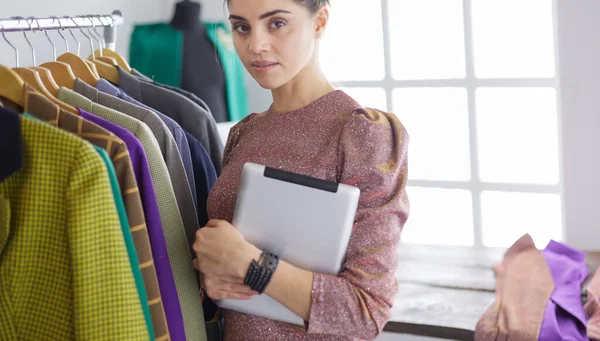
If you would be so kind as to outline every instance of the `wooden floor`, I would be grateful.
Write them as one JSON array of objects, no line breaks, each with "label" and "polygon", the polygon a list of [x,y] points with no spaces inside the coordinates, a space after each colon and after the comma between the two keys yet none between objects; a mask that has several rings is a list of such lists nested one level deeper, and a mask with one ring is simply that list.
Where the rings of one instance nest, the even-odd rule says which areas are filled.
[{"label": "wooden floor", "polygon": [[[474,329],[478,320],[494,299],[495,281],[492,267],[502,260],[505,250],[500,248],[485,248],[417,245],[405,244],[400,247],[398,274],[399,287],[390,322],[385,327],[386,332],[428,336],[456,340],[473,340]],[[594,273],[600,263],[600,252],[586,252],[590,275]]]}]

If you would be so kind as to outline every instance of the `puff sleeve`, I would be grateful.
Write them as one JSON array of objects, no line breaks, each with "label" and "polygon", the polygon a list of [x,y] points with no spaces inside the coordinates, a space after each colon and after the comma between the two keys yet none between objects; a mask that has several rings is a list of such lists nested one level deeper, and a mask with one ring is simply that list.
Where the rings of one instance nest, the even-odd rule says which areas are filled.
[{"label": "puff sleeve", "polygon": [[395,115],[371,109],[355,109],[344,125],[340,138],[338,150],[338,180],[342,183],[358,187],[361,193],[353,230],[342,272],[337,276],[315,273],[311,295],[311,307],[307,333],[312,334],[328,334],[372,340],[376,338],[387,322],[397,289],[396,272],[398,260],[397,250],[402,228],[409,215],[409,202],[405,191],[408,167],[407,157],[408,133]]}]

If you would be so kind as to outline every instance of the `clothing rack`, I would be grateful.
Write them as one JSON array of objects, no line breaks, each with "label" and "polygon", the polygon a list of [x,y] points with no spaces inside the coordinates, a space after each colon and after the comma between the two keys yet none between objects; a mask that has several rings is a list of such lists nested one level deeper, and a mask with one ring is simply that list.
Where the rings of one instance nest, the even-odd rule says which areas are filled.
[{"label": "clothing rack", "polygon": [[0,32],[9,32],[40,31],[68,29],[95,28],[104,27],[104,35],[105,47],[111,49],[115,50],[117,26],[123,24],[124,21],[122,13],[118,10],[114,10],[112,14],[104,15],[83,15],[71,17],[67,16],[58,17],[54,16],[48,18],[24,17],[14,17],[6,19],[0,19]]}]

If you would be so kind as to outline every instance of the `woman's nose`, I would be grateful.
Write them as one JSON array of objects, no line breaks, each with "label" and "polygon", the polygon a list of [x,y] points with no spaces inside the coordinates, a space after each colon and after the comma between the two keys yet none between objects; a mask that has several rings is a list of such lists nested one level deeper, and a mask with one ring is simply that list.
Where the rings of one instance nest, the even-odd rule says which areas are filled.
[{"label": "woman's nose", "polygon": [[253,31],[251,35],[250,44],[249,48],[251,52],[258,54],[262,53],[268,50],[269,42],[268,35],[262,32]]}]

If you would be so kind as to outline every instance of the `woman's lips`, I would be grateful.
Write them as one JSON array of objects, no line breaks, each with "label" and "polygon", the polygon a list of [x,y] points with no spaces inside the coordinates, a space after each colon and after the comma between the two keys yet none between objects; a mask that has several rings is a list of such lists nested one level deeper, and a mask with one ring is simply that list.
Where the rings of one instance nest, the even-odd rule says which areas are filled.
[{"label": "woman's lips", "polygon": [[252,63],[252,66],[255,71],[260,74],[264,74],[267,73],[279,65],[278,63],[269,61],[258,61]]}]

